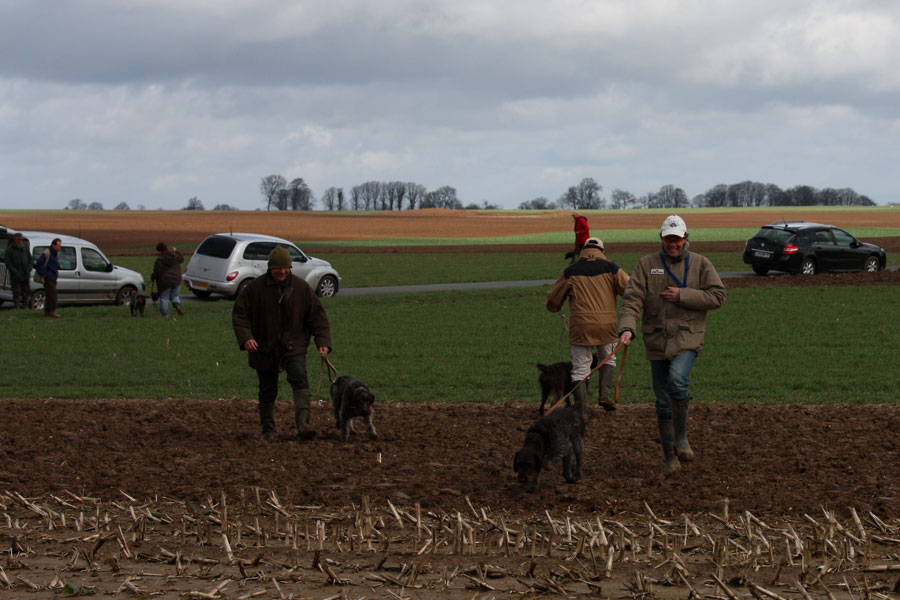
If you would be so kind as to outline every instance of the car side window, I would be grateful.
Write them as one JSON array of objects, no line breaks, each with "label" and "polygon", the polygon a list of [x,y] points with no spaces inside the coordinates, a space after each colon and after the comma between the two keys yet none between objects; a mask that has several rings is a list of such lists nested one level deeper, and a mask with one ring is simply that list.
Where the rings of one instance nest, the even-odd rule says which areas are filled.
[{"label": "car side window", "polygon": [[833,238],[830,231],[824,230],[817,230],[815,236],[816,234],[816,243],[821,244],[830,245],[834,244]]},{"label": "car side window", "polygon": [[[63,246],[60,249],[57,256],[60,271],[64,271],[75,270],[77,263],[75,249],[76,248]],[[49,247],[43,246],[38,246],[33,248],[33,262],[36,264],[42,253]]]},{"label": "car side window", "polygon": [[287,250],[291,257],[291,262],[305,262],[305,257],[294,247],[289,245],[281,244],[280,245]]},{"label": "car side window", "polygon": [[82,248],[81,252],[82,260],[85,270],[96,272],[106,272],[108,264],[104,257],[98,252],[90,248]]},{"label": "car side window", "polygon": [[246,260],[261,261],[267,261],[269,255],[276,245],[271,242],[255,242],[248,245],[244,250],[243,257]]},{"label": "car side window", "polygon": [[833,232],[837,244],[841,246],[850,246],[855,238],[851,235],[843,230],[835,229]]}]

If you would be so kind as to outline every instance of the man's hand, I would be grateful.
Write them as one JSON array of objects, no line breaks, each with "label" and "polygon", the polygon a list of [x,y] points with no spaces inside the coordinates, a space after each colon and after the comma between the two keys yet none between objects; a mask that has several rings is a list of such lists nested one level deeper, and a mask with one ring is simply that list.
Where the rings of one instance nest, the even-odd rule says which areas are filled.
[{"label": "man's hand", "polygon": [[631,342],[633,338],[633,335],[631,331],[625,331],[620,335],[620,340],[623,345],[628,346]]},{"label": "man's hand", "polygon": [[661,297],[668,301],[676,303],[679,302],[680,296],[680,288],[673,286],[669,286],[660,293]]},{"label": "man's hand", "polygon": [[326,357],[329,352],[329,348],[325,346],[317,348],[322,357]]},{"label": "man's hand", "polygon": [[255,339],[248,339],[244,344],[244,349],[250,352],[257,351],[258,349],[258,344]]}]

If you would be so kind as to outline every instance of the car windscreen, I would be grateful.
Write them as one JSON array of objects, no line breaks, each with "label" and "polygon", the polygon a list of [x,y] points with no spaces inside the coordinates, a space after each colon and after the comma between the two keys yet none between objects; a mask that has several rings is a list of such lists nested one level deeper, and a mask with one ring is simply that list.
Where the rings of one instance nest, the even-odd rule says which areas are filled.
[{"label": "car windscreen", "polygon": [[756,234],[755,238],[771,241],[782,244],[787,242],[792,237],[793,233],[782,229],[767,228],[763,228]]},{"label": "car windscreen", "polygon": [[231,254],[233,249],[236,244],[235,240],[227,237],[215,236],[211,236],[204,240],[195,252],[196,254],[208,256],[221,259],[227,259]]}]

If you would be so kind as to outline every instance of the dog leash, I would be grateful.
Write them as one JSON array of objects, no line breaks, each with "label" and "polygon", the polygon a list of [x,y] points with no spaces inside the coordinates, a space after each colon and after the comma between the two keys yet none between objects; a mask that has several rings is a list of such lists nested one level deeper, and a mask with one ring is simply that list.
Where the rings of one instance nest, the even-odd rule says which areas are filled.
[{"label": "dog leash", "polygon": [[318,396],[321,389],[322,373],[327,371],[330,383],[334,383],[339,376],[339,372],[330,360],[326,356],[322,355],[318,380],[315,395]]},{"label": "dog leash", "polygon": [[[608,355],[593,368],[589,373],[578,385],[580,385],[588,380],[592,374],[598,370],[611,358],[618,352],[624,348],[616,384],[615,395],[615,404],[619,403],[620,390],[621,380],[623,376],[628,347],[621,342],[619,342],[612,352]],[[563,396],[544,413],[545,416],[550,414],[564,402],[575,390],[579,386],[575,385],[568,393]]]}]

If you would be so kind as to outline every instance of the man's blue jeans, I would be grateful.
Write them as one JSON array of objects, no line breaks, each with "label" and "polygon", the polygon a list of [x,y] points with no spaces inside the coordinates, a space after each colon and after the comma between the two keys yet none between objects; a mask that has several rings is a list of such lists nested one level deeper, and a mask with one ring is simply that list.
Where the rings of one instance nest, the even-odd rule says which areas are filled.
[{"label": "man's blue jeans", "polygon": [[653,387],[656,398],[655,407],[658,420],[672,420],[672,400],[685,400],[691,397],[689,392],[690,374],[694,362],[697,356],[697,351],[685,351],[670,360],[650,360]]},{"label": "man's blue jeans", "polygon": [[160,305],[160,313],[165,316],[169,311],[169,304],[180,305],[180,292],[181,284],[160,291],[159,301]]}]

